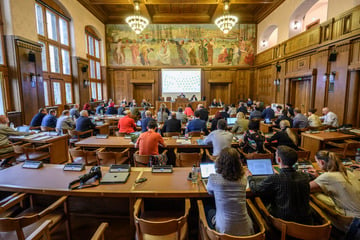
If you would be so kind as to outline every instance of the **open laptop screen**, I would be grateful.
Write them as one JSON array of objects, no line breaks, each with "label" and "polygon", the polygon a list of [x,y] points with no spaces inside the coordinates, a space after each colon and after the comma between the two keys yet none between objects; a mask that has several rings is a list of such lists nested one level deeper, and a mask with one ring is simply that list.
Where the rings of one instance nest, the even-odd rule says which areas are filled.
[{"label": "open laptop screen", "polygon": [[273,171],[271,159],[248,159],[247,162],[247,166],[249,170],[254,176],[259,175],[271,175],[274,173]]},{"label": "open laptop screen", "polygon": [[200,165],[201,177],[202,179],[206,179],[208,178],[210,174],[215,173],[216,173],[215,168],[215,163],[201,163]]},{"label": "open laptop screen", "polygon": [[227,118],[227,125],[234,125],[237,119],[238,118]]}]

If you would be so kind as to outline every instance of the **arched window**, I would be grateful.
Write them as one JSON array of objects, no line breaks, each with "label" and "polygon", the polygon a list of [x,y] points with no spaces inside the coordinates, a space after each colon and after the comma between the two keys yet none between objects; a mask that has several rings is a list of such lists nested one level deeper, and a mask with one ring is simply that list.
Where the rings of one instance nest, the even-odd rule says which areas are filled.
[{"label": "arched window", "polygon": [[44,82],[45,102],[47,106],[58,105],[62,105],[66,103],[72,103],[72,93],[71,60],[70,23],[71,20],[69,16],[59,4],[51,0],[36,0],[35,6],[36,16],[37,30],[39,42],[43,46],[42,51],[42,66]]},{"label": "arched window", "polygon": [[90,95],[93,99],[102,100],[102,89],[101,72],[100,61],[101,63],[100,47],[100,43],[101,39],[98,36],[93,28],[89,26],[88,25],[85,29],[87,48],[87,58],[89,59],[90,91],[91,91]]},{"label": "arched window", "polygon": [[277,25],[270,25],[264,30],[260,37],[259,42],[259,52],[272,47],[277,44],[278,38],[278,29]]}]

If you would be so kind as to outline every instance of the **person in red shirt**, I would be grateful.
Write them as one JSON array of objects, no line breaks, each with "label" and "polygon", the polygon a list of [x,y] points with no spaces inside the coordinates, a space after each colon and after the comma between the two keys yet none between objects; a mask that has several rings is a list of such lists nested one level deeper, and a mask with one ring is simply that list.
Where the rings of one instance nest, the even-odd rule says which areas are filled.
[{"label": "person in red shirt", "polygon": [[130,117],[131,112],[129,111],[125,111],[125,116],[121,118],[120,119],[118,123],[119,132],[124,133],[130,133],[135,132],[136,126],[134,119]]},{"label": "person in red shirt", "polygon": [[185,114],[189,117],[192,116],[194,116],[194,112],[190,103],[189,103],[185,109],[184,114]]},{"label": "person in red shirt", "polygon": [[157,124],[155,121],[149,121],[148,126],[148,131],[141,134],[138,139],[136,143],[135,147],[139,147],[139,154],[142,155],[159,155],[158,146],[160,143],[163,147],[167,147],[166,146],[162,137],[159,133],[156,132]]}]

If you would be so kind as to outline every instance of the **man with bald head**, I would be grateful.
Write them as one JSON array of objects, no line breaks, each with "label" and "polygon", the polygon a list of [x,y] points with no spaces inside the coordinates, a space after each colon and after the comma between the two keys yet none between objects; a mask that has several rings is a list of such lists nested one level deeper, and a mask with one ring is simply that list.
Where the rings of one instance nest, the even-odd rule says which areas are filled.
[{"label": "man with bald head", "polygon": [[[8,146],[10,143],[8,138],[9,136],[18,135],[28,135],[32,133],[23,132],[19,132],[13,129],[8,126],[9,120],[5,115],[0,115],[0,147],[4,147],[6,148],[0,148],[0,154],[3,154],[13,152],[14,150],[12,146],[7,147],[4,146]],[[7,158],[9,159],[5,159],[1,164],[0,167],[3,167],[7,165],[11,159],[12,158]]]},{"label": "man with bald head", "polygon": [[162,129],[162,133],[167,132],[181,132],[181,121],[177,119],[176,118],[176,112],[172,112],[171,114],[171,118],[168,120],[166,120],[164,124]]},{"label": "man with bald head", "polygon": [[334,127],[338,127],[338,118],[336,114],[330,111],[328,107],[324,107],[322,110],[322,113],[325,115],[320,118],[324,120],[323,124],[326,125]]},{"label": "man with bald head", "polygon": [[[76,121],[76,131],[80,131],[81,132],[86,131],[92,129],[94,130],[96,127],[96,126],[91,120],[88,116],[89,116],[89,114],[87,110],[83,110],[80,112],[80,116]],[[83,138],[92,136],[90,135],[92,134],[88,133],[81,136]]]},{"label": "man with bald head", "polygon": [[80,117],[79,109],[79,105],[77,104],[76,103],[73,107],[73,108],[70,109],[70,115],[74,120]]}]

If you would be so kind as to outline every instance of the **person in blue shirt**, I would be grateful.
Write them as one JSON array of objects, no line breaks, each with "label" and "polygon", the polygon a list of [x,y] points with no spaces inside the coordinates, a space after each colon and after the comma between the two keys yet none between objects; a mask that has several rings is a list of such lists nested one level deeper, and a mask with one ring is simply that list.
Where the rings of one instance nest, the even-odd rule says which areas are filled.
[{"label": "person in blue shirt", "polygon": [[142,132],[146,132],[148,130],[147,128],[148,124],[151,120],[156,121],[152,118],[152,114],[151,111],[147,110],[145,113],[145,116],[147,116],[143,119],[141,121]]},{"label": "person in blue shirt", "polygon": [[[75,130],[81,132],[96,128],[96,126],[91,120],[88,116],[89,116],[87,111],[86,110],[82,110],[80,113],[80,117],[76,120],[76,126]],[[92,135],[89,133],[79,136],[82,138],[89,137]]]},{"label": "person in blue shirt", "polygon": [[262,117],[262,113],[259,109],[258,107],[255,107],[254,111],[251,112],[250,115],[249,119],[251,120],[254,119],[261,119]]},{"label": "person in blue shirt", "polygon": [[56,110],[52,109],[51,109],[48,114],[44,117],[41,123],[41,126],[52,128],[54,130],[55,130],[57,121],[56,114]]},{"label": "person in blue shirt", "polygon": [[208,131],[207,129],[206,122],[205,121],[200,119],[200,113],[198,109],[194,114],[194,119],[190,121],[189,122],[186,128],[186,132],[188,133],[191,132],[202,131],[206,134],[204,135],[208,135]]},{"label": "person in blue shirt", "polygon": [[271,105],[267,105],[265,109],[264,109],[262,113],[262,117],[263,119],[267,119],[271,120],[271,119],[275,118],[275,113],[273,109],[272,110]]},{"label": "person in blue shirt", "polygon": [[47,112],[45,108],[40,108],[38,112],[33,118],[31,121],[30,126],[31,127],[40,127],[43,119],[46,115]]},{"label": "person in blue shirt", "polygon": [[101,115],[102,115],[106,112],[105,111],[104,103],[101,103],[101,104],[97,106],[96,110],[96,114]]},{"label": "person in blue shirt", "polygon": [[113,103],[114,102],[110,103],[108,108],[107,109],[105,114],[110,115],[116,115],[118,112],[116,108],[114,106],[116,105]]}]

